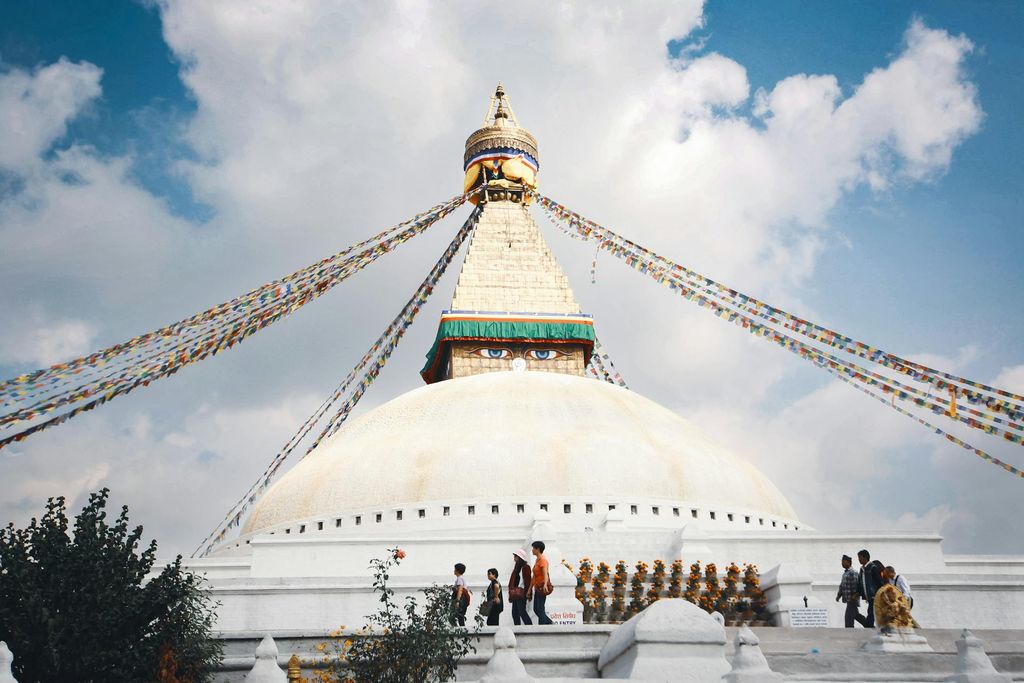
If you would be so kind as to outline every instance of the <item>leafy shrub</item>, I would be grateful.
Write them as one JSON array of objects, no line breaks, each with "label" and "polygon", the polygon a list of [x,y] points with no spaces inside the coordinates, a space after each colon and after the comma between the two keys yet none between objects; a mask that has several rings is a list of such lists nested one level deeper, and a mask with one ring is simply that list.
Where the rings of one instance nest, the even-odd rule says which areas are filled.
[{"label": "leafy shrub", "polygon": [[[388,585],[391,570],[406,556],[403,550],[392,548],[385,559],[373,559],[370,565],[374,575],[373,588],[381,604],[377,613],[367,616],[368,623],[355,638],[338,633],[334,641],[317,649],[325,651],[328,644],[335,655],[330,660],[331,671],[338,681],[361,683],[432,683],[453,680],[459,662],[467,653],[476,651],[474,643],[479,637],[465,628],[455,625],[451,586],[434,585],[421,591],[423,602],[422,607],[415,596],[407,596],[401,606],[394,600],[394,591]],[[475,619],[476,631],[484,622],[478,612]]]},{"label": "leafy shrub", "polygon": [[180,556],[147,582],[155,561],[157,545],[154,540],[140,553],[141,525],[129,530],[128,509],[124,506],[112,525],[107,518],[108,489],[90,495],[88,503],[76,517],[71,534],[64,498],[50,499],[41,520],[33,518],[26,529],[16,529],[12,523],[0,531],[0,639],[7,642],[15,656],[14,675],[22,683],[69,683],[159,681],[163,683],[201,683],[211,680],[212,670],[220,658],[220,644],[209,637],[215,613],[200,577],[182,569]]}]

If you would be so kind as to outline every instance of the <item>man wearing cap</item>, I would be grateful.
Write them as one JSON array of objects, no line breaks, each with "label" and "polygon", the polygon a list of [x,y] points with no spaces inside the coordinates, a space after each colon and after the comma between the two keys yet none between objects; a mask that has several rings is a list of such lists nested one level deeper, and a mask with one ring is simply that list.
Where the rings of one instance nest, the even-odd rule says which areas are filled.
[{"label": "man wearing cap", "polygon": [[844,619],[846,628],[853,628],[855,621],[865,627],[866,619],[859,612],[860,590],[859,573],[852,569],[852,557],[843,554],[841,563],[844,570],[836,597],[837,603],[841,599],[846,605],[845,615]]}]

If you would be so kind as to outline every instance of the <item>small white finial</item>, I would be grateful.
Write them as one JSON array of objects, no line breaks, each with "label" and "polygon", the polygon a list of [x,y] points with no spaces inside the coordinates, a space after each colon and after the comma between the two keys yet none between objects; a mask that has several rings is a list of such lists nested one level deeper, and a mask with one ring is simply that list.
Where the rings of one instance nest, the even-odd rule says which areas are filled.
[{"label": "small white finial", "polygon": [[268,635],[263,638],[256,650],[255,655],[256,659],[255,664],[251,671],[246,675],[245,680],[250,683],[287,683],[287,676],[277,663],[278,649],[272,637]]},{"label": "small white finial", "polygon": [[944,680],[948,683],[1011,683],[1012,679],[1009,675],[999,673],[994,667],[983,647],[982,641],[974,635],[970,630],[965,628],[956,643],[958,655],[955,675]]},{"label": "small white finial", "polygon": [[732,670],[722,678],[727,683],[774,683],[782,681],[782,675],[771,671],[766,659],[759,646],[759,639],[756,635],[748,626],[744,626],[737,633],[735,640],[735,651],[732,662]]},{"label": "small white finial", "polygon": [[494,637],[494,653],[487,663],[484,673],[479,683],[530,683],[534,681],[527,673],[523,664],[516,653],[516,639],[513,630],[506,626],[498,629]]}]

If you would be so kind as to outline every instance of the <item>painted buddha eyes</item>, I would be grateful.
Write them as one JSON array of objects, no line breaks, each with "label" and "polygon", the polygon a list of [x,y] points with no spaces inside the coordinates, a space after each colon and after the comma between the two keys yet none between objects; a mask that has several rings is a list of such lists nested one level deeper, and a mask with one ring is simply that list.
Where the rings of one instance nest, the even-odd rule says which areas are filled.
[{"label": "painted buddha eyes", "polygon": [[510,358],[512,354],[509,349],[501,348],[480,348],[475,351],[476,354],[484,358],[491,359],[503,359]]},{"label": "painted buddha eyes", "polygon": [[[530,360],[543,361],[553,360],[566,355],[565,353],[554,349],[529,349],[525,351],[524,356]],[[485,347],[474,350],[474,354],[487,359],[507,359],[512,358],[513,354],[511,350],[506,348],[490,347]]]},{"label": "painted buddha eyes", "polygon": [[564,355],[564,353],[553,349],[529,349],[525,354],[527,358],[534,360],[544,361],[556,359]]}]

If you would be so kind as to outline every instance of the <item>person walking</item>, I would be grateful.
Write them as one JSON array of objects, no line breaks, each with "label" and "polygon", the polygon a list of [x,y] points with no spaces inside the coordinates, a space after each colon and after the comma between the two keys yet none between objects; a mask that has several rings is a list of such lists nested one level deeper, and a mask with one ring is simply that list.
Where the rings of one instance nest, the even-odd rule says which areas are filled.
[{"label": "person walking", "polygon": [[527,612],[526,606],[527,602],[527,594],[532,582],[532,576],[527,553],[522,549],[516,549],[513,553],[515,565],[510,575],[508,598],[512,606],[512,616],[515,625],[532,625],[532,621]]},{"label": "person walking", "polygon": [[885,566],[883,573],[883,577],[886,582],[896,586],[906,599],[910,608],[913,608],[914,601],[909,583],[905,578],[897,574],[893,566]]},{"label": "person walking", "polygon": [[465,626],[467,610],[470,602],[469,595],[469,591],[464,576],[467,567],[462,563],[455,563],[454,568],[455,580],[453,586],[453,608],[452,623],[461,626]]},{"label": "person walking", "polygon": [[489,583],[487,589],[486,598],[490,606],[487,616],[486,626],[497,626],[499,623],[499,618],[504,608],[504,603],[502,589],[501,585],[498,580],[498,570],[495,568],[489,568],[487,574]]},{"label": "person walking", "polygon": [[912,612],[910,618],[912,628],[920,628],[920,625],[912,613],[914,605],[914,600],[909,583],[902,575],[897,574],[893,566],[886,566],[883,571],[883,578],[886,583],[894,585],[906,600],[908,609]]},{"label": "person walking", "polygon": [[852,558],[844,554],[841,559],[841,564],[844,570],[836,597],[837,602],[841,600],[846,604],[844,619],[845,628],[854,628],[855,622],[865,626],[866,618],[859,613],[860,593],[858,572],[852,568]]},{"label": "person walking", "polygon": [[535,558],[531,585],[527,592],[527,600],[533,600],[534,611],[539,625],[549,625],[553,623],[546,613],[545,605],[547,596],[552,592],[552,586],[549,574],[549,562],[543,554],[545,547],[544,541],[536,541],[531,544],[532,552]]},{"label": "person walking", "polygon": [[879,588],[883,585],[882,566],[878,560],[872,561],[868,550],[863,549],[858,552],[858,559],[861,565],[859,573],[859,585],[861,598],[866,599],[868,607],[866,617],[862,625],[866,628],[875,628],[874,599]]}]

